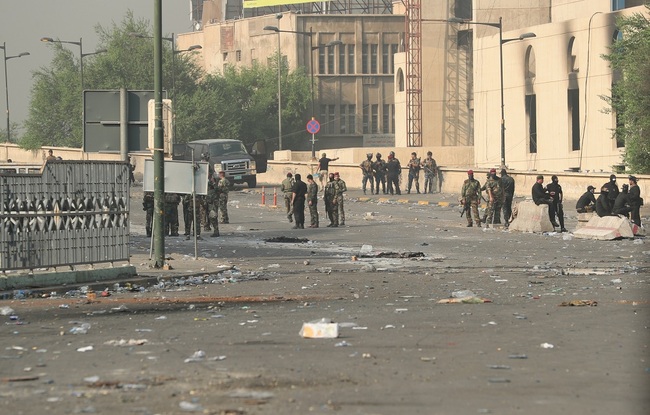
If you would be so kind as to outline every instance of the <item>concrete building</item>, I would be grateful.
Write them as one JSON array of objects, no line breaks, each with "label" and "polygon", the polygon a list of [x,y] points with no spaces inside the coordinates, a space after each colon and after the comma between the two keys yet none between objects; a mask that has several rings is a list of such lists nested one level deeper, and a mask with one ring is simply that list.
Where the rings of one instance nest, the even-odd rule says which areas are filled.
[{"label": "concrete building", "polygon": [[[504,153],[506,165],[517,170],[535,170],[612,171],[621,168],[623,143],[617,143],[612,134],[616,121],[615,115],[606,112],[608,105],[601,97],[610,95],[613,76],[608,64],[602,57],[617,36],[616,17],[622,13],[645,12],[641,0],[532,0],[525,2],[514,0],[451,0],[436,2],[422,1],[423,70],[422,81],[422,147],[443,146],[437,150],[447,155],[453,147],[457,157],[462,147],[473,152],[465,158],[467,166],[492,167],[501,165],[501,83],[500,46],[503,52],[503,100],[505,127]],[[405,54],[396,57],[396,134],[398,146],[406,146],[406,117],[406,95],[401,87],[406,68]],[[471,21],[475,24],[447,22],[455,18]],[[535,33],[533,38],[518,39],[523,33]],[[499,38],[500,17],[504,42]],[[439,162],[444,165],[446,159],[440,158]]]},{"label": "concrete building", "polygon": [[[309,74],[312,61],[315,81],[315,117],[322,125],[317,137],[316,149],[373,146],[395,146],[394,63],[393,58],[403,43],[404,17],[390,14],[371,15],[349,14],[301,14],[286,12],[281,14],[207,23],[198,31],[178,35],[178,49],[199,43],[204,47],[195,58],[207,72],[222,71],[226,65],[250,66],[257,62],[264,64],[277,53],[279,35],[281,53],[291,70],[303,66]],[[305,134],[305,150],[309,147],[309,135],[302,131],[283,131],[283,134]],[[266,25],[278,27],[282,33],[265,30]],[[324,46],[333,41],[341,41],[339,45],[328,47]],[[313,38],[304,34],[313,32]],[[306,114],[305,123],[311,118]]]}]

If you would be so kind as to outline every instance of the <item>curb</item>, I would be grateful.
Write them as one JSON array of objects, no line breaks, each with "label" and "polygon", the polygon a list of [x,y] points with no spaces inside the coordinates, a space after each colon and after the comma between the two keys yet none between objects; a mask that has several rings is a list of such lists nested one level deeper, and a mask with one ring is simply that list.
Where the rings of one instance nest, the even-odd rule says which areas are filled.
[{"label": "curb", "polygon": [[131,278],[138,274],[135,266],[129,265],[126,266],[102,269],[82,270],[59,272],[51,272],[32,274],[25,274],[9,276],[0,279],[0,290],[25,289],[43,288],[60,285],[93,283],[104,280],[111,280]]}]

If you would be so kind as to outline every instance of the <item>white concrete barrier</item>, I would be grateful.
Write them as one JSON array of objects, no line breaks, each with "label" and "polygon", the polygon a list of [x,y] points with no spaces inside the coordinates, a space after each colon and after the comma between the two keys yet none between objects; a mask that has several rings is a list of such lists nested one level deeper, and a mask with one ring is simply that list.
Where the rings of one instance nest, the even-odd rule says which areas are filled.
[{"label": "white concrete barrier", "polygon": [[531,200],[526,200],[517,204],[517,216],[510,225],[509,229],[514,231],[539,233],[544,232],[552,232],[554,228],[548,216],[548,205],[537,205]]},{"label": "white concrete barrier", "polygon": [[590,212],[586,213],[578,213],[577,215],[578,223],[576,229],[579,229],[585,226],[586,226],[590,219],[594,216],[596,216],[596,212]]},{"label": "white concrete barrier", "polygon": [[622,238],[633,238],[636,234],[640,234],[641,229],[631,222],[626,218],[622,216],[609,216],[601,217],[594,215],[586,225],[576,230],[574,233],[575,238],[602,240],[612,240]]}]

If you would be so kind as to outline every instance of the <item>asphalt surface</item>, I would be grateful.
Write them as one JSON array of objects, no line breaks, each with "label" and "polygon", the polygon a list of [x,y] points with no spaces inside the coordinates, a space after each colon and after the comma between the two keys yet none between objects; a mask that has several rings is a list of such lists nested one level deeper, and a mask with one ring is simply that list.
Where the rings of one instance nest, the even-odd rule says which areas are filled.
[{"label": "asphalt surface", "polygon": [[[292,230],[281,208],[262,207],[259,193],[239,190],[230,194],[230,224],[221,225],[221,237],[199,240],[199,259],[194,259],[194,243],[181,237],[165,240],[170,270],[151,269],[139,188],[132,188],[132,261],[141,275],[135,280],[94,284],[95,298],[85,293],[87,287],[60,287],[25,294],[28,298],[0,301],[0,319],[4,320],[0,340],[0,393],[6,414],[174,414],[190,412],[210,414],[483,414],[650,414],[650,367],[649,358],[650,292],[648,272],[650,246],[645,238],[606,242],[573,239],[570,234],[525,234],[465,227],[453,195],[405,195],[362,201],[359,190],[348,192],[346,227]],[[339,338],[307,340],[298,335],[303,323],[323,318],[339,323]],[[438,303],[469,289],[480,304]],[[303,242],[275,243],[264,240],[280,237],[308,239]],[[575,229],[576,216],[567,211],[567,229]]]}]

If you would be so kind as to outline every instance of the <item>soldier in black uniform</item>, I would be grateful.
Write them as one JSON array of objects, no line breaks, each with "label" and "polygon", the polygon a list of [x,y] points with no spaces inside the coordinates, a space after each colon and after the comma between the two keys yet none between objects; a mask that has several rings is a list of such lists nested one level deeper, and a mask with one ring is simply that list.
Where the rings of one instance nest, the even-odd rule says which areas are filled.
[{"label": "soldier in black uniform", "polygon": [[607,205],[609,209],[609,213],[611,214],[615,200],[619,193],[619,189],[616,180],[616,175],[612,174],[609,182],[604,184],[601,188],[601,193],[605,193],[607,198]]},{"label": "soldier in black uniform", "polygon": [[501,186],[504,193],[504,199],[502,211],[503,211],[504,222],[504,226],[507,228],[509,225],[512,214],[512,203],[515,191],[515,182],[513,178],[507,174],[506,169],[502,169],[500,173],[501,175]]},{"label": "soldier in black uniform", "polygon": [[[560,232],[568,232],[564,225],[563,202],[563,193],[561,185],[559,185],[559,180],[557,176],[553,174],[551,183],[547,185],[547,190],[549,194],[552,198],[553,210],[557,215],[559,220],[560,228],[561,228]],[[554,218],[553,218],[552,222],[555,223]]]},{"label": "soldier in black uniform", "polygon": [[301,179],[301,175],[297,173],[294,177],[295,177],[295,182],[293,188],[291,203],[293,207],[293,214],[295,221],[295,225],[292,229],[304,229],[304,222],[305,218],[304,209],[307,190],[307,186]]},{"label": "soldier in black uniform", "polygon": [[590,185],[585,193],[581,196],[576,204],[576,209],[577,213],[586,213],[593,212],[596,204],[596,199],[594,195],[595,187]]},{"label": "soldier in black uniform", "polygon": [[388,191],[391,195],[393,194],[402,195],[399,187],[399,179],[401,172],[401,165],[398,159],[395,158],[395,154],[392,150],[388,156],[388,160],[386,166],[387,170],[388,182]]},{"label": "soldier in black uniform", "polygon": [[553,199],[548,192],[543,186],[543,182],[544,178],[543,175],[538,175],[535,183],[532,188],[532,196],[533,200],[536,205],[545,204],[549,206],[548,213],[549,219],[554,227],[560,226],[555,222],[555,214],[553,202]]},{"label": "soldier in black uniform", "polygon": [[629,218],[629,214],[632,210],[629,203],[628,191],[629,187],[626,183],[621,186],[621,191],[618,195],[615,201],[613,206],[612,213],[618,215],[622,215]]},{"label": "soldier in black uniform", "polygon": [[640,197],[640,189],[637,183],[637,178],[631,175],[628,177],[629,183],[629,189],[628,198],[630,205],[631,209],[631,219],[636,225],[641,226],[640,208],[643,204],[643,198]]}]

